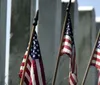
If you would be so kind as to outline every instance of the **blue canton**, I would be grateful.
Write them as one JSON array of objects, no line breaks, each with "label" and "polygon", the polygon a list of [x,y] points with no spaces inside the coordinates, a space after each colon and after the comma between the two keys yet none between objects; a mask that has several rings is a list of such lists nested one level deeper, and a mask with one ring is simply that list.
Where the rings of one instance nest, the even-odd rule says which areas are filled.
[{"label": "blue canton", "polygon": [[97,48],[100,49],[100,37],[97,44]]},{"label": "blue canton", "polygon": [[71,37],[72,41],[73,44],[74,42],[73,41],[73,37],[72,26],[70,16],[70,15],[69,13],[67,20],[65,28],[66,26],[64,35],[69,35]]},{"label": "blue canton", "polygon": [[34,59],[39,59],[41,55],[40,51],[39,42],[38,41],[36,32],[34,32],[33,38],[31,46],[30,56]]}]

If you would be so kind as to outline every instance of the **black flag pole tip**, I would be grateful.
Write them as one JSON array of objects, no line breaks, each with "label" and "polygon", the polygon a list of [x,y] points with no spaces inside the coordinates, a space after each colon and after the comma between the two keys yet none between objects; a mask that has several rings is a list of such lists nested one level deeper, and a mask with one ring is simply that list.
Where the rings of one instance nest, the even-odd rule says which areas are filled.
[{"label": "black flag pole tip", "polygon": [[39,11],[38,9],[33,20],[33,25],[36,26],[37,24],[38,19],[39,15]]},{"label": "black flag pole tip", "polygon": [[66,10],[69,11],[70,11],[71,4],[71,0],[69,2]]}]

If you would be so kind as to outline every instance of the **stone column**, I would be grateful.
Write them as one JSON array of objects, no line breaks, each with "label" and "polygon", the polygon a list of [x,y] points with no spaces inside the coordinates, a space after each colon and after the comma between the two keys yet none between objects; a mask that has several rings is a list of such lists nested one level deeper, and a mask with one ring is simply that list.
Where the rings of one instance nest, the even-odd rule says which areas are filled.
[{"label": "stone column", "polygon": [[59,42],[61,29],[61,0],[40,0],[39,4],[40,3],[39,9],[40,9],[39,27],[38,31],[39,35],[40,46],[43,60],[44,66],[46,77],[46,79],[47,85],[51,85],[51,83],[54,72],[55,65],[56,59],[57,54],[59,46]]},{"label": "stone column", "polygon": [[[90,57],[94,44],[94,43],[96,39],[96,31],[95,16],[95,12],[93,7],[80,7],[78,8],[79,12],[79,26],[77,30],[77,40],[78,48],[77,46],[78,56],[78,69],[79,67],[78,75],[79,75],[78,77],[79,81],[79,85],[81,84],[85,71],[89,61]],[[87,76],[85,84],[88,85],[86,84],[91,85],[96,85],[95,82],[95,77],[96,75],[95,68],[94,68],[91,66],[88,73],[88,76]]]},{"label": "stone column", "polygon": [[3,85],[4,85],[5,73],[5,63],[6,49],[6,20],[7,6],[7,0],[0,0],[0,84]]},{"label": "stone column", "polygon": [[21,63],[25,52],[29,41],[30,33],[30,17],[31,9],[30,11],[31,5],[31,0],[12,0],[12,9],[11,24],[11,32],[12,36],[10,42],[10,53],[9,68],[9,85],[18,85],[20,81],[18,74],[19,73],[20,65]]}]

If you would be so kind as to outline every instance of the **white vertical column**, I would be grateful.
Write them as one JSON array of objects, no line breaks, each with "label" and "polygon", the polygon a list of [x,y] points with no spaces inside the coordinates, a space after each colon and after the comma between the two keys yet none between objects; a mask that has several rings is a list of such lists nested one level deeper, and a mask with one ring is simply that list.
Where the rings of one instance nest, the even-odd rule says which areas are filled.
[{"label": "white vertical column", "polygon": [[[30,27],[32,27],[33,20],[35,15],[37,11],[38,9],[39,11],[39,0],[31,0],[31,14],[30,21],[31,19],[30,23]],[[38,34],[38,23],[36,27],[36,31]],[[34,5],[34,3],[35,3],[35,4]],[[39,22],[39,19],[38,20]],[[31,30],[31,29],[30,28],[30,30]]]},{"label": "white vertical column", "polygon": [[9,3],[8,0],[0,0],[0,69],[1,67],[0,72],[0,84],[2,85],[6,85],[4,84],[8,85],[8,65],[7,64],[9,59],[9,55],[8,50],[9,52],[9,46],[6,45],[9,45],[9,39],[8,41],[9,37],[8,34],[9,36],[9,31],[6,30],[10,30],[10,13],[11,5],[10,7],[11,3],[11,0],[9,0]]},{"label": "white vertical column", "polygon": [[12,0],[7,0],[7,7],[6,20],[6,53],[5,57],[6,55],[5,62],[5,85],[8,85],[9,71],[9,52],[10,38],[10,33],[11,19],[11,4]]},{"label": "white vertical column", "polygon": [[39,6],[39,28],[38,32],[39,34],[39,38],[41,50],[42,57],[44,65],[45,72],[46,76],[46,81],[48,85],[50,84],[51,85],[53,74],[55,66],[56,58],[58,52],[60,36],[61,28],[61,0],[40,0],[39,3],[40,3]]},{"label": "white vertical column", "polygon": [[[96,31],[95,16],[95,11],[93,7],[89,6],[82,6],[78,8],[79,12],[79,26],[77,32],[78,33],[77,38],[78,38],[77,40],[78,48],[77,46],[78,50],[77,48],[78,53],[78,57],[79,65],[78,63],[79,73],[78,71],[79,77],[78,76],[79,80],[79,85],[80,85],[82,80],[87,66],[89,61],[90,57],[94,44],[94,43],[96,39]],[[96,85],[95,82],[95,74],[96,76],[95,68],[91,67],[90,67],[86,80],[85,84],[88,85],[86,84],[91,85]]]},{"label": "white vertical column", "polygon": [[[30,30],[31,30],[33,22],[34,17],[37,11],[38,9],[39,11],[39,0],[31,0],[31,12],[30,16],[31,14],[30,21]],[[38,34],[38,23],[36,27],[36,31]],[[34,5],[34,3],[35,3],[35,4]],[[38,20],[39,22],[39,19]]]},{"label": "white vertical column", "polygon": [[12,0],[12,7],[11,22],[11,31],[10,31],[13,35],[10,40],[10,50],[9,65],[9,85],[18,85],[20,81],[20,79],[18,75],[19,73],[20,65],[22,61],[24,53],[26,50],[27,44],[29,40],[30,22],[30,9],[31,1],[29,0]]}]

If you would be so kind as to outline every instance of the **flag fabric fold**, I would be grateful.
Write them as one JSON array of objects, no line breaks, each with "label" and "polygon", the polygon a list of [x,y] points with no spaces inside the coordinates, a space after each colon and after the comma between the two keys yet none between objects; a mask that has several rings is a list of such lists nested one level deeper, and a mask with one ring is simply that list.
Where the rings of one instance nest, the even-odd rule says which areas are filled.
[{"label": "flag fabric fold", "polygon": [[63,38],[62,42],[61,55],[66,54],[69,56],[70,61],[69,62],[69,67],[70,65],[69,70],[70,70],[69,75],[69,85],[77,85],[77,71],[76,58],[75,46],[74,41],[72,29],[71,18],[70,19],[70,15],[68,12],[66,23],[65,21],[65,26]]},{"label": "flag fabric fold", "polygon": [[95,48],[94,51],[90,65],[93,66],[95,66],[97,68],[98,72],[98,85],[100,85],[100,34]]},{"label": "flag fabric fold", "polygon": [[[38,41],[36,32],[34,32],[33,37],[32,43],[31,46],[31,50],[30,50],[28,59],[25,71],[24,83],[25,81],[26,85],[46,85],[45,76],[44,70],[43,63],[40,50],[39,43]],[[23,58],[20,68],[19,77],[22,78],[22,75],[26,61],[26,57],[28,53],[28,51],[26,51]]]}]

